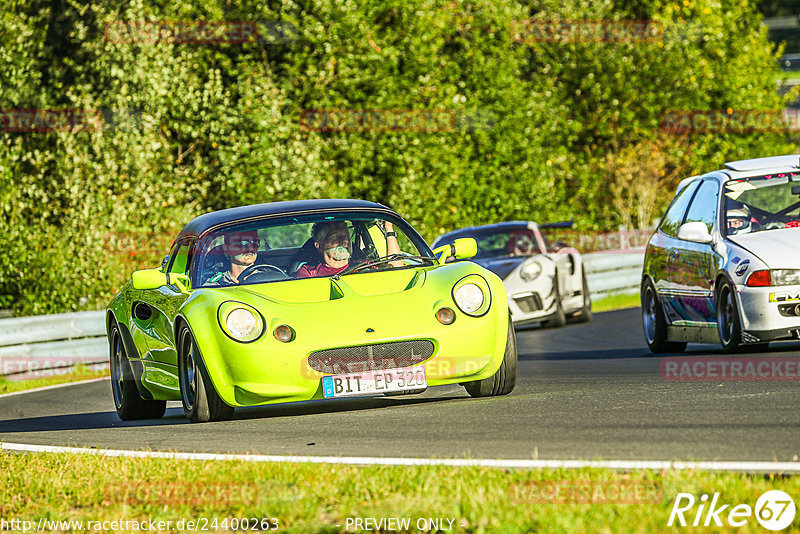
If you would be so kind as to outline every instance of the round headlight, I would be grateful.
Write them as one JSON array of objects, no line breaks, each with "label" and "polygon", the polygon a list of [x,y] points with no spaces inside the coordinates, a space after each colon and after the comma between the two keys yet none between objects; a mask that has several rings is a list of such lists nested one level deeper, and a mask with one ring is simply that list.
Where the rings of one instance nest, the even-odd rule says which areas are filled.
[{"label": "round headlight", "polygon": [[480,287],[473,283],[466,283],[458,288],[455,292],[454,297],[456,303],[463,312],[469,314],[473,314],[480,309],[484,302],[484,294]]},{"label": "round headlight", "polygon": [[249,310],[244,308],[235,308],[227,315],[226,324],[228,332],[236,339],[245,341],[257,338],[261,333],[261,323],[257,317]]},{"label": "round headlight", "polygon": [[531,281],[535,279],[540,275],[542,271],[542,267],[540,263],[536,261],[531,261],[522,267],[520,271],[520,275],[523,280],[527,281]]}]

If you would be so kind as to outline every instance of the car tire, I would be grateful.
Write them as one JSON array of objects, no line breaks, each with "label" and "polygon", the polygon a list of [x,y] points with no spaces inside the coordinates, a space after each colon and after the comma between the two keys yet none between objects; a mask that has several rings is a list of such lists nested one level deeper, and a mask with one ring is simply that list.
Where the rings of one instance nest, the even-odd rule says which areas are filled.
[{"label": "car tire", "polygon": [[518,358],[517,351],[516,337],[513,324],[509,315],[507,340],[504,357],[498,370],[494,375],[486,379],[469,382],[463,384],[469,395],[473,397],[482,397],[506,395],[514,389],[516,383]]},{"label": "car tire", "polygon": [[211,381],[191,331],[187,325],[183,324],[179,329],[178,340],[178,370],[182,404],[186,415],[193,422],[201,422],[222,421],[230,419],[234,411],[233,407],[224,402],[217,393]]},{"label": "car tire", "polygon": [[554,287],[556,311],[548,319],[543,322],[543,326],[549,328],[557,328],[562,327],[566,324],[567,320],[562,301],[558,281],[558,274],[556,273],[554,281]]},{"label": "car tire", "polygon": [[583,304],[581,309],[578,314],[574,318],[574,322],[579,323],[583,323],[588,322],[592,319],[593,315],[591,303],[591,297],[588,286],[585,270],[582,273],[582,286]]},{"label": "car tire", "polygon": [[164,414],[166,409],[166,401],[158,400],[146,400],[141,397],[136,386],[134,377],[126,351],[119,325],[114,321],[111,326],[109,334],[109,343],[110,351],[109,355],[112,395],[118,416],[124,421],[161,418]]},{"label": "car tire", "polygon": [[642,320],[645,339],[651,352],[655,354],[659,354],[673,352],[683,352],[687,346],[687,342],[669,341],[667,338],[667,326],[663,311],[659,303],[655,289],[651,281],[648,280],[643,283],[641,290],[641,306]]},{"label": "car tire", "polygon": [[729,281],[723,280],[719,285],[716,292],[717,326],[721,347],[727,353],[737,352],[743,350],[742,334],[738,309],[733,286]]}]

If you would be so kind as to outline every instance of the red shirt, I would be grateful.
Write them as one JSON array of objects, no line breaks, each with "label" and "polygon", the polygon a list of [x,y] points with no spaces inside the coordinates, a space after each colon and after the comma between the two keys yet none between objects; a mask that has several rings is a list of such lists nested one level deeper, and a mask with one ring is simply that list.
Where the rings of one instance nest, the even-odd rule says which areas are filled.
[{"label": "red shirt", "polygon": [[350,263],[340,268],[333,268],[324,263],[321,263],[311,268],[308,264],[302,266],[296,273],[297,278],[317,277],[324,276],[329,276],[340,273],[348,267]]}]

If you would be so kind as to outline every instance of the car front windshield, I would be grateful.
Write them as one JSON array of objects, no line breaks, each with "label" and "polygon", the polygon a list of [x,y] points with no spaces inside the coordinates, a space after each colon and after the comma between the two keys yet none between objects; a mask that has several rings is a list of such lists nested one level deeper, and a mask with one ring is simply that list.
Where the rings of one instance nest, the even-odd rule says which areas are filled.
[{"label": "car front windshield", "polygon": [[202,238],[193,272],[196,287],[243,285],[305,278],[339,276],[357,272],[364,273],[431,265],[430,251],[422,239],[402,220],[385,213],[330,214],[324,213],[249,222],[230,225],[211,232]]},{"label": "car front windshield", "polygon": [[457,237],[472,237],[476,239],[478,251],[474,259],[505,256],[528,256],[542,253],[533,230],[526,227],[497,229],[479,231],[468,235],[461,235]]},{"label": "car front windshield", "polygon": [[727,235],[737,235],[769,230],[800,227],[800,172],[778,173],[741,180],[729,181],[725,186],[725,225]]}]

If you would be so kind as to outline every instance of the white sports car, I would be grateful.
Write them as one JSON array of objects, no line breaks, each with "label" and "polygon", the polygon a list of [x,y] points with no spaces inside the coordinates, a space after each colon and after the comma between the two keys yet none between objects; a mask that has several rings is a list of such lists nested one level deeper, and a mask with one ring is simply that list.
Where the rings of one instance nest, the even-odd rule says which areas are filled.
[{"label": "white sports car", "polygon": [[686,179],[679,185],[677,193],[648,244],[643,269],[641,292],[643,326],[646,340],[653,353],[682,351],[688,342],[719,343],[727,353],[743,347],[756,348],[775,340],[800,339],[800,156],[792,155],[730,162],[721,170]]},{"label": "white sports car", "polygon": [[557,223],[541,225],[526,221],[514,221],[461,229],[439,236],[434,242],[434,247],[454,242],[458,238],[470,237],[477,240],[478,254],[470,259],[495,273],[502,279],[507,290],[512,321],[516,325],[536,323],[554,327],[563,326],[569,317],[581,322],[590,320],[592,316],[590,294],[588,288],[582,259],[578,251],[559,241],[549,247],[540,230],[544,228],[570,226],[572,223]]}]

